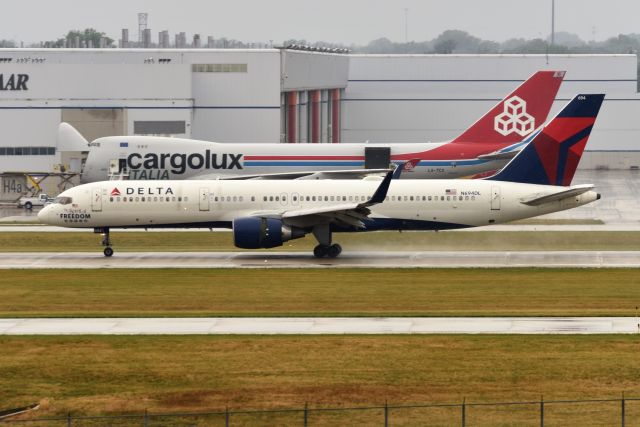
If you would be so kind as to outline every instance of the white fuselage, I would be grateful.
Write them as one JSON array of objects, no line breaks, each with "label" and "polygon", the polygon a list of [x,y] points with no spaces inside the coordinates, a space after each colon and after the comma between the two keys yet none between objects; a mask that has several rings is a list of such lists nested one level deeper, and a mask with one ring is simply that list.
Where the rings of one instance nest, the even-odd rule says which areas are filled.
[{"label": "white fuselage", "polygon": [[[239,176],[294,172],[349,170],[366,168],[365,149],[369,147],[390,148],[390,162],[401,163],[406,160],[417,159],[421,160],[413,170],[403,173],[402,178],[415,179],[434,179],[471,177],[478,174],[501,169],[509,159],[493,160],[478,159],[476,155],[489,153],[497,149],[504,148],[505,144],[460,144],[444,147],[445,143],[399,143],[377,144],[358,143],[326,144],[220,143],[185,139],[147,136],[102,137],[90,143],[90,150],[83,169],[82,183],[96,182],[109,179],[110,164],[125,165],[129,180],[164,180],[200,178],[205,177],[211,179]],[[386,168],[390,165],[386,163],[372,168]]]},{"label": "white fuselage", "polygon": [[[352,203],[366,202],[380,185],[380,180],[369,180],[267,181],[184,180],[180,181],[107,181],[81,185],[65,191],[59,196],[71,198],[67,204],[54,203],[45,207],[38,217],[45,223],[67,227],[230,227],[234,219],[251,216],[278,216],[286,212]],[[589,191],[577,196],[532,207],[522,203],[521,199],[558,192],[559,187],[484,180],[393,180],[384,202],[370,207],[371,213],[364,223],[367,230],[390,229],[419,230],[450,229],[502,223],[568,209],[590,203],[598,198],[597,192]],[[363,231],[337,227],[334,231]]]}]

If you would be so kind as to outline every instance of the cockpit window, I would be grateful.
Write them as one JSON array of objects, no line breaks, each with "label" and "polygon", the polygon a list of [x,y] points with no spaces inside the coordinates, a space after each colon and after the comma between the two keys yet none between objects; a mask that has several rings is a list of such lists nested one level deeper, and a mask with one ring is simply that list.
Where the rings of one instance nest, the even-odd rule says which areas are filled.
[{"label": "cockpit window", "polygon": [[70,197],[58,197],[53,200],[53,203],[56,203],[64,205],[71,204],[72,202],[72,198]]}]

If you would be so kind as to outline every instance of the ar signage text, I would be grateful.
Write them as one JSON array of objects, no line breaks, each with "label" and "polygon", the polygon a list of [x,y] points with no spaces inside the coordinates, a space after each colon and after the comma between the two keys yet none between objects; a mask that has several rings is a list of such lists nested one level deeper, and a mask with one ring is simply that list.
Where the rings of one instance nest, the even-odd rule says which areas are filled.
[{"label": "ar signage text", "polygon": [[0,74],[0,91],[28,91],[27,83],[29,79],[29,74]]}]

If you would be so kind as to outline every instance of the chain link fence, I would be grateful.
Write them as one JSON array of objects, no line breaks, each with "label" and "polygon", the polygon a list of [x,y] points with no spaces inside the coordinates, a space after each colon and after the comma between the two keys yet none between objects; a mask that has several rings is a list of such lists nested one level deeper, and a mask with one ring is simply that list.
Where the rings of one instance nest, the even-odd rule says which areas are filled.
[{"label": "chain link fence", "polygon": [[470,402],[412,405],[392,405],[361,407],[329,408],[302,408],[263,410],[229,410],[214,412],[174,413],[151,413],[108,416],[78,416],[71,414],[64,417],[0,420],[0,424],[30,427],[113,427],[136,426],[147,427],[170,426],[226,426],[268,425],[291,426],[367,425],[394,426],[434,425],[489,426],[497,424],[527,426],[564,425],[597,426],[606,425],[635,426],[640,425],[640,398],[623,397],[616,399],[529,401],[488,403]]}]

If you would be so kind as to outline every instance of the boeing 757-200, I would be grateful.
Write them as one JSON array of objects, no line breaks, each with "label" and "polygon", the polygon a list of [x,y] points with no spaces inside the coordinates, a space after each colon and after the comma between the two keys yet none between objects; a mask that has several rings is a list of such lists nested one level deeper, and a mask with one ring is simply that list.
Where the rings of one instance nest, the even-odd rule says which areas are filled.
[{"label": "boeing 757-200", "polygon": [[106,181],[81,185],[65,191],[37,215],[46,224],[77,228],[92,228],[104,234],[105,256],[113,255],[109,233],[111,228],[190,227],[221,227],[232,228],[235,246],[249,249],[278,247],[287,241],[313,233],[319,243],[313,251],[316,257],[340,255],[341,247],[332,243],[332,232],[388,230],[445,230],[502,223],[568,209],[595,201],[600,198],[591,185],[569,186],[605,95],[578,95],[551,121],[497,174],[484,180],[393,180],[391,171],[382,179],[375,177],[359,180],[278,180],[250,181],[205,180],[159,181]]}]

